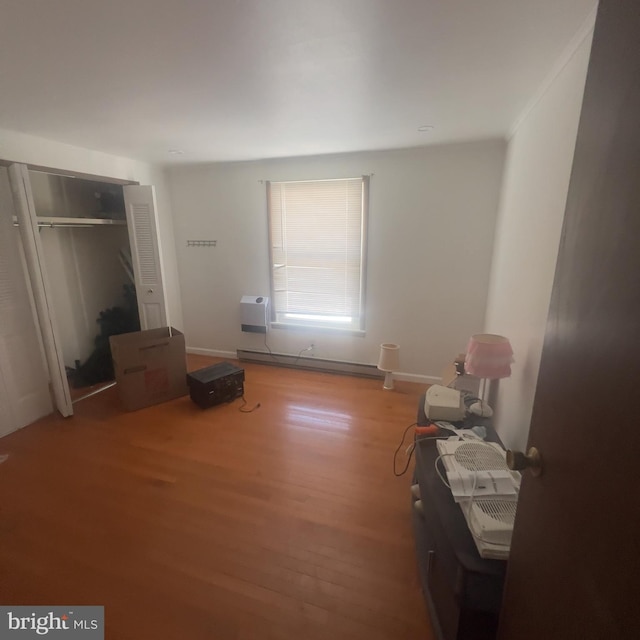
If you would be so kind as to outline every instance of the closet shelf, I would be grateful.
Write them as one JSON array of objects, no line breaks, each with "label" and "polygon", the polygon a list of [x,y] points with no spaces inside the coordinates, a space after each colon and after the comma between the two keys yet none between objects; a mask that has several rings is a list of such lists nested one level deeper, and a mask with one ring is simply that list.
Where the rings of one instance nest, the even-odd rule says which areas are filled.
[{"label": "closet shelf", "polygon": [[[38,226],[48,227],[59,226],[71,226],[75,227],[86,226],[109,225],[123,226],[127,225],[126,220],[114,219],[92,218],[64,217],[50,216],[36,216]],[[14,225],[17,225],[17,218],[15,215],[13,218]]]}]

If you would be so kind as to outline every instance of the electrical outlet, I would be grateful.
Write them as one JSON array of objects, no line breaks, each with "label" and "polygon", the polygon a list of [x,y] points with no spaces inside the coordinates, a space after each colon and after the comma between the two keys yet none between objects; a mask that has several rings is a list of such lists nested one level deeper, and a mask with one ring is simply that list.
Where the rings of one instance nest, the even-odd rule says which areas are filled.
[{"label": "electrical outlet", "polygon": [[302,355],[305,354],[305,357],[314,356],[313,349],[315,348],[315,344],[314,342],[310,342],[307,347],[304,348],[299,352],[298,357],[304,356]]}]

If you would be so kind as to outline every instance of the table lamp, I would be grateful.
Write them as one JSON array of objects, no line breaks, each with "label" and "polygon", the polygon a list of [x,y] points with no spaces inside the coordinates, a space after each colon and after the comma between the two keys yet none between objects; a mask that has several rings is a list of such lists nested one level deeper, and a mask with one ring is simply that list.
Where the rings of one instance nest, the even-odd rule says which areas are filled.
[{"label": "table lamp", "polygon": [[482,379],[483,384],[481,396],[483,401],[485,400],[487,380],[506,378],[511,375],[511,364],[513,360],[513,351],[509,341],[506,337],[493,334],[476,334],[470,337],[465,358],[465,372]]},{"label": "table lamp", "polygon": [[380,370],[385,372],[385,377],[383,387],[384,389],[389,390],[394,389],[393,372],[399,370],[399,345],[391,343],[384,343],[380,345],[380,355],[377,367]]}]

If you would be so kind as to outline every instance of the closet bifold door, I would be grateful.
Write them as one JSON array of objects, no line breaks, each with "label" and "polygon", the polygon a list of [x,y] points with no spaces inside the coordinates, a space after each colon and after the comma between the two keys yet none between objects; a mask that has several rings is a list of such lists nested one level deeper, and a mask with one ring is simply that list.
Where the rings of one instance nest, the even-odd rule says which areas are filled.
[{"label": "closet bifold door", "polygon": [[53,407],[48,384],[49,380],[40,347],[40,343],[29,297],[29,291],[20,251],[19,232],[13,225],[14,208],[7,168],[0,166],[0,437],[19,429],[50,413]]},{"label": "closet bifold door", "polygon": [[155,192],[153,186],[139,185],[128,185],[123,187],[127,221],[134,273],[141,328],[144,330],[168,326],[168,316],[165,295],[158,226]]},{"label": "closet bifold door", "polygon": [[14,164],[9,167],[9,176],[14,205],[22,240],[27,268],[30,280],[47,363],[56,407],[63,417],[73,415],[73,411],[67,379],[59,333],[57,328],[45,262],[39,234],[33,198],[27,166],[20,164]]}]

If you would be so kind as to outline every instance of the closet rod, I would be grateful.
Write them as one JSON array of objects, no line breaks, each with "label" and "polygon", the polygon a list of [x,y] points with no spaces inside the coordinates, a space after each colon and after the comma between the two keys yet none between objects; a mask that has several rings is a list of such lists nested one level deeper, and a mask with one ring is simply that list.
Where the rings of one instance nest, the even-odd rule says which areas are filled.
[{"label": "closet rod", "polygon": [[[98,218],[79,218],[55,216],[36,216],[37,223],[39,227],[73,227],[106,226],[126,226],[126,220],[120,219]],[[18,226],[17,217],[15,215],[13,219],[14,226]]]},{"label": "closet rod", "polygon": [[[95,225],[77,224],[62,224],[38,222],[37,224],[38,228],[86,228],[90,226],[94,226]],[[19,227],[19,223],[15,222],[13,224],[14,227]]]}]

